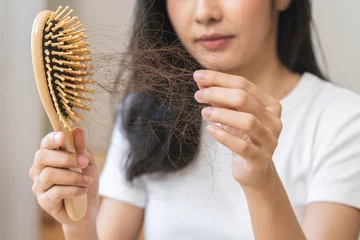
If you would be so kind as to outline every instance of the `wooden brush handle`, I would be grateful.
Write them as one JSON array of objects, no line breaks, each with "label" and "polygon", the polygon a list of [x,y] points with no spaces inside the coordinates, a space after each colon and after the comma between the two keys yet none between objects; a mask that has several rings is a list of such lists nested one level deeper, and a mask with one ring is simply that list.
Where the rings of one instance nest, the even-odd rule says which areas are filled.
[{"label": "wooden brush handle", "polygon": [[[68,215],[72,220],[77,221],[81,220],[85,215],[87,210],[87,195],[85,192],[85,194],[77,196],[70,198],[65,198],[64,200],[65,208],[67,212]],[[63,130],[65,133],[66,140],[64,145],[59,148],[65,151],[76,153],[76,151],[74,143],[73,133],[70,131],[64,128]],[[70,170],[82,173],[82,170],[79,168],[70,168]]]}]

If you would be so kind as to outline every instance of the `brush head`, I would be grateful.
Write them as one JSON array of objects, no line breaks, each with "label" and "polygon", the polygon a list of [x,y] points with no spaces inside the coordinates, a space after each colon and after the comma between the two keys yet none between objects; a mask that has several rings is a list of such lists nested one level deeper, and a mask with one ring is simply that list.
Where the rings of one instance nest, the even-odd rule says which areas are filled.
[{"label": "brush head", "polygon": [[[37,45],[41,48],[36,50],[41,52],[42,62],[44,74],[35,74],[37,78],[46,77],[46,82],[53,108],[58,116],[58,120],[62,123],[64,127],[72,131],[75,126],[81,127],[78,122],[86,119],[79,111],[85,110],[90,112],[90,108],[86,103],[93,100],[87,96],[94,93],[88,86],[95,82],[89,78],[94,75],[91,71],[93,66],[89,63],[92,61],[91,52],[88,48],[90,44],[84,41],[87,37],[84,29],[81,29],[82,23],[78,21],[78,17],[70,17],[74,10],[69,10],[69,6],[63,9],[61,5],[55,12],[44,12],[41,16],[37,18],[37,23],[34,22],[33,35],[37,36],[33,40],[42,42]],[[35,57],[40,57],[40,53],[32,55]],[[35,24],[38,30],[34,32]],[[39,67],[34,64],[34,68]]]}]

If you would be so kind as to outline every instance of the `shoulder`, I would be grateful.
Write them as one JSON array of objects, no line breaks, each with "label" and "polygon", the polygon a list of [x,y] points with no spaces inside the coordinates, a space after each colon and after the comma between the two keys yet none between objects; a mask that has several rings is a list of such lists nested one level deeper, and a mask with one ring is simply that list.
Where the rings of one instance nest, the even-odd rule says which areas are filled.
[{"label": "shoulder", "polygon": [[314,99],[314,105],[318,112],[312,134],[314,141],[311,140],[313,153],[311,160],[311,165],[308,178],[308,190],[307,203],[323,201],[340,203],[358,208],[360,208],[360,192],[359,190],[360,176],[360,96],[356,92],[334,83],[324,81],[315,77],[311,80],[321,85],[322,89]]},{"label": "shoulder", "polygon": [[341,85],[339,82],[331,82],[323,80],[311,74],[307,74],[307,81],[313,82],[311,86],[315,86],[319,89],[313,98],[312,103],[309,107],[311,113],[316,115],[316,127],[317,131],[316,138],[322,142],[328,137],[334,137],[345,134],[352,135],[358,133],[360,138],[360,95],[354,91]]},{"label": "shoulder", "polygon": [[325,132],[331,130],[326,127],[331,126],[333,129],[342,124],[346,123],[350,120],[355,118],[360,122],[360,94],[342,85],[337,81],[326,81],[316,76],[306,72],[304,79],[307,83],[306,86],[312,89],[308,99],[303,102],[308,102],[307,106],[308,110],[307,113],[313,117],[312,119],[316,119],[319,128],[326,126]]},{"label": "shoulder", "polygon": [[306,73],[306,80],[312,82],[313,86],[319,89],[318,93],[316,98],[317,102],[322,103],[326,110],[328,108],[337,109],[341,111],[347,110],[349,108],[342,108],[348,105],[356,107],[360,110],[360,94],[346,87],[337,81],[327,81],[320,78],[310,73]]}]

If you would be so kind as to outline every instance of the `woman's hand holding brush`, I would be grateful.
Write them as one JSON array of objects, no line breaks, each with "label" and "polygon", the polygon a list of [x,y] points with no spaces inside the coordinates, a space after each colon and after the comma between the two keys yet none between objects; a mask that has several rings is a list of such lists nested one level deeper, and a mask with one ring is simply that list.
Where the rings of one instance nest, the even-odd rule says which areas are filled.
[{"label": "woman's hand holding brush", "polygon": [[[57,149],[65,143],[65,136],[63,132],[51,132],[42,139],[40,148],[36,153],[29,174],[34,183],[32,189],[37,198],[39,205],[54,218],[63,225],[65,234],[67,228],[75,228],[81,232],[81,226],[89,230],[89,227],[95,229],[95,221],[97,212],[98,200],[98,182],[99,174],[92,154],[86,147],[84,133],[81,128],[77,128],[73,131],[75,146],[77,154],[60,150]],[[76,222],[70,219],[65,209],[64,203],[63,199],[84,194],[87,193],[88,206],[86,214],[84,218]],[[82,173],[69,170],[69,168],[82,168]]]}]

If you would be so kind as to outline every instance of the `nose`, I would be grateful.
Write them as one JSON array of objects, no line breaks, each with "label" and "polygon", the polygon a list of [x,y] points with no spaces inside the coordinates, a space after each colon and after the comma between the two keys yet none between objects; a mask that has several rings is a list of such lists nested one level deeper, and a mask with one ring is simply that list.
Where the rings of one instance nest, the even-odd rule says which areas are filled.
[{"label": "nose", "polygon": [[222,0],[199,0],[197,5],[196,12],[196,19],[197,23],[205,25],[208,25],[217,22],[221,21],[222,17],[222,14],[219,2],[224,1]]}]

